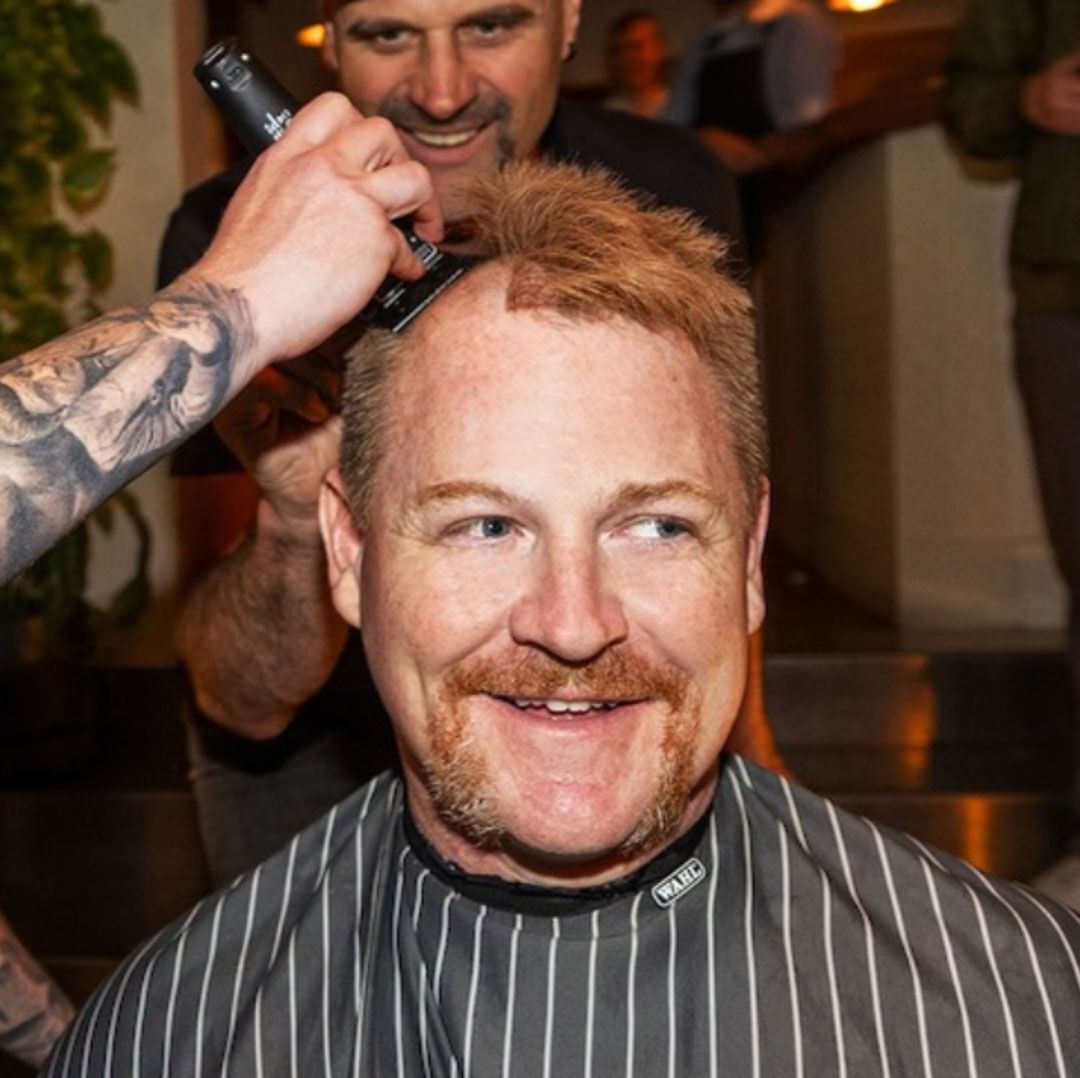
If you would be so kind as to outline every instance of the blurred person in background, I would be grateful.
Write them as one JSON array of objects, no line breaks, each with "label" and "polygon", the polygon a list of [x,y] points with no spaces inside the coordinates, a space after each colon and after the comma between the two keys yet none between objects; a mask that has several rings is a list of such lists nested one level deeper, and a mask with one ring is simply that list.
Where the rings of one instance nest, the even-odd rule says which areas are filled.
[{"label": "blurred person in background", "polygon": [[838,36],[827,15],[809,0],[715,0],[717,17],[713,25],[692,42],[678,66],[665,116],[673,122],[694,129],[734,172],[742,174],[758,171],[769,163],[769,136],[819,120],[832,107],[834,74],[840,55]]},{"label": "blurred person in background", "polygon": [[[974,0],[968,6],[947,67],[946,123],[963,149],[976,157],[1016,159],[1020,182],[1008,254],[1013,302],[1014,365],[1027,419],[1050,543],[1069,593],[1068,649],[1075,711],[1080,700],[1080,423],[1076,422],[1080,392],[1080,5],[1070,0]],[[1080,908],[1080,739],[1078,735],[1068,852],[1063,860],[1034,881],[1044,892]]]},{"label": "blurred person in background", "polygon": [[648,118],[656,118],[667,104],[669,93],[668,80],[670,60],[666,38],[660,20],[652,13],[639,9],[627,12],[613,22],[608,29],[606,57],[609,94],[605,102],[608,107],[630,112]]}]

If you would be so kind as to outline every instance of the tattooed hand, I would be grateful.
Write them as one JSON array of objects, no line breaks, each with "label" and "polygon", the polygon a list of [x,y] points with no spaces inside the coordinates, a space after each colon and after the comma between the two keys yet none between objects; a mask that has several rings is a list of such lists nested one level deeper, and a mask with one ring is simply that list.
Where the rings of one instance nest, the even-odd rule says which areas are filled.
[{"label": "tattooed hand", "polygon": [[369,300],[388,272],[413,280],[423,271],[391,219],[412,213],[417,234],[433,242],[441,238],[442,223],[427,170],[408,159],[392,126],[384,120],[361,118],[342,95],[326,94],[298,113],[282,141],[262,155],[238,191],[209,252],[190,272],[143,307],[114,313],[0,367],[0,583],[30,563],[94,507],[210,419],[254,375],[273,362],[301,354],[325,340]]}]

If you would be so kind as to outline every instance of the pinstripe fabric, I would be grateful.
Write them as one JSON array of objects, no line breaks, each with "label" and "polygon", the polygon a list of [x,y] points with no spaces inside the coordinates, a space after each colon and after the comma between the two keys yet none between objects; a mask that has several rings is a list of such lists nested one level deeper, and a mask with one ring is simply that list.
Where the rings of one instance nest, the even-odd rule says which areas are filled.
[{"label": "pinstripe fabric", "polygon": [[403,834],[401,786],[388,775],[374,780],[268,862],[161,933],[124,965],[85,1008],[44,1072],[52,1076],[210,1075],[565,1076],[837,1076],[1066,1076],[1080,1065],[1080,923],[1073,914],[1017,886],[986,878],[961,862],[855,817],[736,758],[726,760],[711,819],[695,853],[706,874],[665,909],[648,889],[579,915],[551,918],[485,906],[454,892],[413,854]]}]

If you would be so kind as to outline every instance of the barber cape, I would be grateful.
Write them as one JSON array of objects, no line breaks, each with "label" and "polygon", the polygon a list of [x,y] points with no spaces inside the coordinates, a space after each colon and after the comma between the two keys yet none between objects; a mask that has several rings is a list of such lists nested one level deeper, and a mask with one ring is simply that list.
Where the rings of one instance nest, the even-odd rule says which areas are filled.
[{"label": "barber cape", "polygon": [[962,862],[856,816],[736,757],[726,757],[712,811],[684,859],[666,875],[587,911],[551,916],[465,896],[408,841],[402,783],[387,773],[359,790],[274,857],[164,930],[130,958],[88,1003],[44,1070],[46,1075],[555,1076],[902,1076],[1067,1076],[1080,1068],[1080,927],[1074,914],[1021,887],[988,878]]}]

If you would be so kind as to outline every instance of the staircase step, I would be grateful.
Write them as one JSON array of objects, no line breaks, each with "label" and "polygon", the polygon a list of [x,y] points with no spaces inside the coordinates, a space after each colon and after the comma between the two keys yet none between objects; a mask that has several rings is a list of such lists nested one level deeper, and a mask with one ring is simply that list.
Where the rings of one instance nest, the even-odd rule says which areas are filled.
[{"label": "staircase step", "polygon": [[46,958],[51,955],[118,957],[187,909],[209,890],[191,796],[182,792],[106,792],[96,791],[10,791],[0,794],[0,896],[6,916],[31,950]]},{"label": "staircase step", "polygon": [[785,761],[802,785],[830,798],[850,791],[912,793],[923,791],[958,793],[974,790],[986,792],[1037,791],[1063,799],[1067,793],[1071,779],[1071,757],[1062,745],[1033,742],[961,743],[940,742],[909,747],[830,744],[818,745],[792,744],[781,736],[780,747]]},{"label": "staircase step", "polygon": [[1056,808],[1046,796],[1028,793],[925,793],[916,795],[852,793],[838,796],[835,800],[846,809],[889,827],[906,832],[933,846],[960,857],[986,872],[1016,880],[1028,879],[1049,864],[1058,853]]},{"label": "staircase step", "polygon": [[1067,670],[1063,655],[1055,652],[1010,653],[979,652],[952,654],[885,653],[843,654],[784,654],[767,656],[765,666],[766,699],[770,718],[778,737],[786,747],[847,746],[923,748],[948,743],[1005,746],[1026,743],[1055,747],[1069,738],[1069,695]]}]

